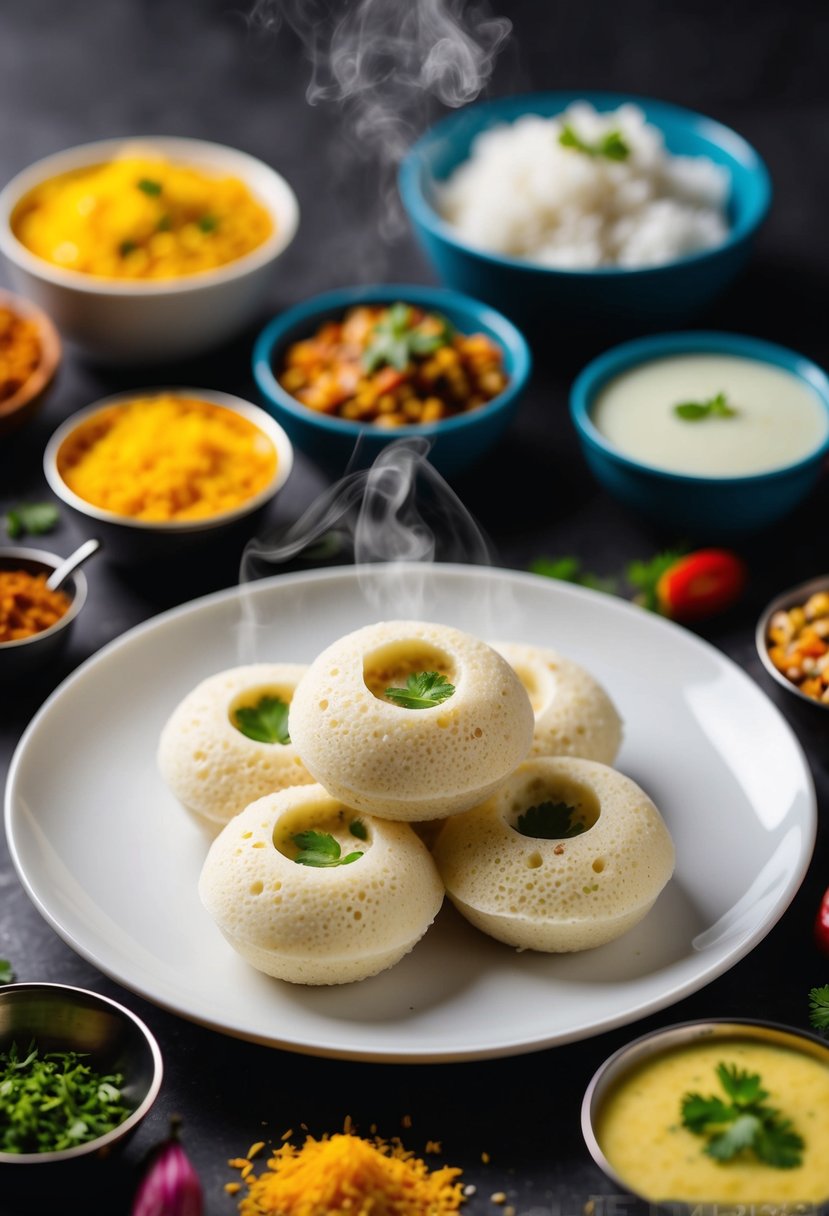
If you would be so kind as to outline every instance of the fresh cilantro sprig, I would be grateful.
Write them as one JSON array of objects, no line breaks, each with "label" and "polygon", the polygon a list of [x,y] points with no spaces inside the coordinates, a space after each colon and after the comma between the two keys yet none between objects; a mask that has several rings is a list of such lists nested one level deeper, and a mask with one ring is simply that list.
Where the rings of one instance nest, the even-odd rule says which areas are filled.
[{"label": "fresh cilantro sprig", "polygon": [[0,1052],[0,1151],[12,1153],[32,1153],[64,1150],[92,1140],[114,1129],[130,1115],[130,1109],[122,1097],[123,1075],[115,1073],[102,1075],[91,1068],[85,1055],[71,1051],[41,1052],[33,1041],[24,1052],[13,1042],[8,1051]]},{"label": "fresh cilantro sprig", "polygon": [[352,863],[364,855],[362,851],[354,851],[343,857],[340,844],[331,834],[310,830],[293,835],[291,839],[300,851],[294,860],[298,864],[319,868],[329,868]]},{"label": "fresh cilantro sprig", "polygon": [[778,1110],[765,1104],[769,1094],[763,1087],[760,1076],[721,1062],[715,1070],[726,1099],[716,1095],[705,1097],[697,1093],[688,1093],[681,1099],[682,1124],[693,1134],[708,1138],[703,1151],[714,1160],[725,1163],[744,1152],[751,1152],[759,1160],[776,1168],[789,1169],[800,1165],[805,1143],[789,1119],[782,1116]]},{"label": "fresh cilantro sprig", "polygon": [[680,418],[686,421],[698,421],[707,418],[728,418],[737,416],[738,411],[728,404],[725,393],[721,392],[706,400],[682,402],[674,405],[673,412]]},{"label": "fresh cilantro sprig", "polygon": [[208,234],[213,232],[218,228],[219,222],[218,218],[210,214],[204,214],[198,221],[198,227],[201,232]]},{"label": "fresh cilantro sprig", "polygon": [[541,839],[570,839],[586,831],[584,822],[578,815],[577,809],[563,802],[546,801],[528,808],[517,817],[516,830],[523,835]]},{"label": "fresh cilantro sprig", "polygon": [[40,535],[50,532],[58,522],[59,516],[58,508],[52,503],[35,503],[31,504],[22,504],[7,511],[5,517],[6,532],[10,539],[16,539],[25,534]]},{"label": "fresh cilantro sprig", "polygon": [[602,157],[614,161],[625,161],[629,157],[631,149],[629,145],[624,139],[619,130],[615,129],[608,132],[594,143],[589,143],[577,134],[571,124],[565,123],[559,135],[558,140],[561,146],[579,151],[592,157]]},{"label": "fresh cilantro sprig", "polygon": [[579,585],[612,594],[617,590],[617,580],[612,577],[604,577],[585,570],[580,559],[574,556],[563,556],[556,558],[540,557],[532,561],[529,568],[532,572],[542,576]]},{"label": "fresh cilantro sprig", "polygon": [[291,741],[288,728],[289,705],[278,696],[265,695],[254,706],[240,707],[235,711],[234,724],[241,733],[253,740],[265,743],[288,745]]},{"label": "fresh cilantro sprig", "polygon": [[812,988],[809,993],[809,1018],[813,1027],[823,1033],[829,1032],[829,984],[824,986]]},{"label": "fresh cilantro sprig", "polygon": [[676,549],[660,553],[647,560],[635,560],[627,565],[626,572],[627,581],[637,590],[636,601],[650,611],[659,612],[659,603],[657,592],[657,586],[662,575],[686,554],[684,549]]},{"label": "fresh cilantro sprig", "polygon": [[156,180],[148,178],[141,178],[136,183],[138,188],[147,195],[151,197],[158,197],[162,191],[162,183]]},{"label": "fresh cilantro sprig", "polygon": [[436,333],[427,333],[414,324],[415,314],[411,307],[399,301],[390,307],[374,327],[369,344],[362,355],[362,366],[367,373],[371,373],[385,364],[403,372],[414,357],[429,355],[451,342],[454,331],[448,320],[441,317],[442,329]]},{"label": "fresh cilantro sprig", "polygon": [[11,964],[8,960],[0,959],[0,985],[5,985],[13,983],[16,977]]},{"label": "fresh cilantro sprig", "polygon": [[418,709],[429,708],[441,703],[454,694],[455,688],[444,675],[434,672],[426,672],[412,673],[407,679],[406,688],[391,687],[385,688],[385,697],[399,706],[410,709]]}]

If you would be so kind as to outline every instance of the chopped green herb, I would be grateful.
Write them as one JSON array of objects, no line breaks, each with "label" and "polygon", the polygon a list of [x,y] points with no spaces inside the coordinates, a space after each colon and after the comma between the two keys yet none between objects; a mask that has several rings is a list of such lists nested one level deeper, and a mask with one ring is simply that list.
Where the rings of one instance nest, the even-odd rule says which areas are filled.
[{"label": "chopped green herb", "polygon": [[534,573],[557,580],[568,582],[612,594],[616,591],[617,581],[614,577],[603,577],[584,570],[580,559],[574,556],[565,556],[558,558],[540,557],[531,562],[529,569]]},{"label": "chopped green herb", "polygon": [[207,214],[199,218],[198,225],[199,229],[204,233],[211,233],[217,229],[219,223],[218,219],[214,216]]},{"label": "chopped green herb", "polygon": [[165,232],[170,230],[171,226],[171,218],[169,214],[165,214],[160,217],[157,226],[157,232]]},{"label": "chopped green herb", "polygon": [[328,868],[352,863],[365,855],[359,850],[342,857],[340,843],[330,834],[310,830],[293,835],[291,839],[300,851],[295,859],[296,863],[318,868]]},{"label": "chopped green herb", "polygon": [[119,254],[122,256],[127,256],[138,249],[138,245],[132,240],[124,240],[119,246]]},{"label": "chopped green herb", "polygon": [[563,802],[546,801],[528,808],[518,816],[515,827],[518,832],[528,837],[558,840],[572,838],[586,831],[584,822],[578,816],[577,809]]},{"label": "chopped green herb", "polygon": [[565,123],[559,135],[559,143],[564,147],[573,149],[594,157],[602,157],[615,161],[624,161],[630,156],[630,147],[617,129],[611,130],[594,143],[589,143],[581,138],[569,123]]},{"label": "chopped green herb", "polygon": [[140,178],[137,183],[139,189],[149,196],[156,197],[160,195],[162,191],[162,184],[156,180],[145,178]]},{"label": "chopped green herb", "polygon": [[6,513],[5,520],[7,534],[11,539],[15,539],[27,533],[31,535],[40,535],[50,532],[55,526],[59,518],[58,508],[53,503],[38,503],[34,504],[23,504],[11,509]]},{"label": "chopped green herb", "polygon": [[362,841],[367,841],[368,837],[368,832],[364,823],[360,820],[354,820],[349,825],[349,833]]},{"label": "chopped green herb", "polygon": [[418,709],[429,708],[441,703],[454,694],[455,688],[444,676],[436,672],[420,672],[409,675],[405,688],[389,687],[385,689],[385,696],[399,706],[410,709]]},{"label": "chopped green herb", "polygon": [[388,309],[385,315],[374,327],[371,340],[362,357],[362,364],[365,371],[371,373],[385,364],[403,372],[415,356],[429,355],[449,343],[454,335],[453,326],[441,316],[442,330],[437,333],[427,333],[413,324],[415,313],[411,307],[398,301]]},{"label": "chopped green herb", "polygon": [[54,1051],[41,1053],[33,1041],[23,1053],[15,1042],[8,1051],[0,1053],[0,1150],[11,1153],[32,1153],[64,1150],[92,1140],[114,1129],[128,1117],[131,1111],[122,1098],[123,1075],[119,1074],[99,1074],[86,1063],[87,1056],[73,1051]]},{"label": "chopped green herb", "polygon": [[674,413],[683,420],[690,421],[696,421],[711,417],[728,418],[737,416],[738,411],[729,405],[725,394],[721,392],[709,399],[699,402],[685,402],[677,404],[673,407]]},{"label": "chopped green herb", "polygon": [[265,695],[253,706],[237,708],[234,715],[234,724],[238,730],[248,738],[264,743],[288,745],[291,741],[288,728],[289,705],[278,696]]},{"label": "chopped green herb", "polygon": [[822,1032],[829,1032],[829,984],[824,986],[811,988],[809,995],[809,1016],[811,1024],[814,1028]]},{"label": "chopped green herb", "polygon": [[715,1071],[729,1102],[716,1095],[707,1098],[695,1093],[686,1094],[681,1101],[682,1124],[694,1134],[708,1138],[703,1150],[710,1158],[725,1163],[745,1152],[751,1152],[759,1160],[776,1168],[787,1169],[800,1165],[805,1141],[794,1129],[791,1121],[781,1116],[779,1111],[765,1104],[769,1094],[762,1086],[761,1076],[740,1069],[735,1065],[720,1063]]},{"label": "chopped green herb", "polygon": [[4,985],[13,983],[16,977],[11,964],[8,960],[0,959],[0,985]]}]

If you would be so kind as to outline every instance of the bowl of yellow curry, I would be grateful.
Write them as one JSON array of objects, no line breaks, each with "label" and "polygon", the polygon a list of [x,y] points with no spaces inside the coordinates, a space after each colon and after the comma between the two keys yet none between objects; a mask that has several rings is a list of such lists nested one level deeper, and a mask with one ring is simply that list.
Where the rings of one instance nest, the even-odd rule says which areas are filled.
[{"label": "bowl of yellow curry", "polygon": [[44,475],[55,494],[80,517],[94,521],[94,534],[102,538],[107,555],[117,561],[178,557],[209,544],[241,542],[249,537],[258,517],[287,480],[293,464],[293,448],[282,427],[259,407],[227,394],[200,389],[176,388],[124,392],[101,400],[69,417],[53,434],[44,451]]},{"label": "bowl of yellow curry", "polygon": [[714,1019],[680,1024],[645,1035],[617,1051],[599,1068],[588,1086],[582,1105],[582,1129],[591,1157],[616,1186],[656,1206],[664,1205],[675,1212],[769,1209],[782,1213],[816,1209],[829,1200],[829,1043],[810,1034],[772,1023]]},{"label": "bowl of yellow curry", "polygon": [[256,316],[274,264],[293,239],[298,223],[298,203],[287,181],[262,161],[235,149],[195,139],[148,137],[99,141],[52,155],[21,171],[0,193],[0,249],[7,262],[13,283],[53,317],[62,333],[92,357],[112,362],[156,362],[195,355],[230,337]]}]

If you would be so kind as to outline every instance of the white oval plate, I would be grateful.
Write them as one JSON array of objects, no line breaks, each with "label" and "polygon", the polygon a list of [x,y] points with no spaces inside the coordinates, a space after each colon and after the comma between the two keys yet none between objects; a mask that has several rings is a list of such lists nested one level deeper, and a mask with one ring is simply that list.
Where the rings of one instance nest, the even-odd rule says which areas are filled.
[{"label": "white oval plate", "polygon": [[[501,1056],[578,1040],[667,1007],[721,974],[759,942],[787,908],[808,866],[817,827],[813,783],[800,747],[774,705],[732,661],[694,635],[618,599],[529,575],[471,567],[373,567],[285,575],[225,591],[164,614],[126,633],[89,660],[59,688],[31,723],[14,756],[7,789],[6,822],[10,850],[22,882],[39,911],[71,947],[120,983],[184,1017],[250,1040],[316,1054],[391,1061],[438,1061]],[[607,947],[567,957],[516,952],[481,935],[446,906],[425,938],[398,966],[373,979],[340,988],[302,988],[266,978],[234,954],[199,903],[196,884],[207,846],[204,836],[165,789],[154,762],[159,731],[174,705],[204,676],[246,660],[309,661],[334,638],[373,620],[394,616],[438,620],[486,637],[550,645],[588,667],[608,689],[625,719],[625,744],[616,765],[643,786],[662,810],[676,844],[677,873],[641,925]]]}]

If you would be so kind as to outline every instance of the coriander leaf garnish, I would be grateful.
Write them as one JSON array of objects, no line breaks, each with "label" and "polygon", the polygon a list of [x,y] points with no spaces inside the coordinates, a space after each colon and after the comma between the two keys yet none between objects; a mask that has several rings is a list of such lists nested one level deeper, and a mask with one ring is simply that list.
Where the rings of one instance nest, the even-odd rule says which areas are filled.
[{"label": "coriander leaf garnish", "polygon": [[385,697],[403,708],[414,709],[429,708],[441,703],[454,694],[455,688],[446,677],[434,671],[409,674],[405,688],[389,687],[385,689]]},{"label": "coriander leaf garnish", "polygon": [[205,214],[199,219],[198,224],[199,229],[204,233],[211,233],[217,229],[219,223],[218,218],[209,214]]},{"label": "coriander leaf garnish", "polygon": [[127,256],[138,249],[138,245],[132,240],[124,240],[119,246],[119,254],[122,256]]},{"label": "coriander leaf garnish", "polygon": [[636,560],[628,564],[626,571],[626,579],[639,593],[636,598],[646,609],[656,612],[660,611],[657,593],[657,586],[662,575],[679,561],[685,554],[684,550],[678,549],[661,553],[649,560]]},{"label": "coriander leaf garnish", "polygon": [[362,841],[367,841],[368,837],[368,832],[364,823],[360,820],[354,820],[349,825],[349,833]]},{"label": "coriander leaf garnish", "polygon": [[70,1051],[41,1052],[33,1041],[23,1052],[15,1041],[7,1051],[0,1052],[0,1095],[2,1099],[2,1117],[0,1121],[0,1151],[15,1153],[59,1151],[96,1138],[115,1128],[129,1116],[130,1110],[122,1097],[123,1076],[119,1074],[99,1074],[88,1065],[86,1055]]},{"label": "coriander leaf garnish", "polygon": [[829,1032],[829,984],[824,986],[811,988],[809,995],[809,1016],[811,1024],[814,1028],[822,1032]]},{"label": "coriander leaf garnish", "polygon": [[11,964],[8,960],[0,959],[0,985],[4,985],[13,983],[16,977]]},{"label": "coriander leaf garnish", "polygon": [[362,356],[363,370],[370,374],[385,364],[403,372],[415,356],[429,355],[451,342],[454,332],[452,325],[441,316],[442,329],[436,333],[426,332],[413,323],[416,315],[411,307],[400,301],[391,306],[373,328],[370,342]]},{"label": "coriander leaf garnish", "polygon": [[136,184],[139,189],[149,196],[156,197],[160,195],[162,191],[162,183],[152,179],[146,178],[140,178]]},{"label": "coriander leaf garnish", "polygon": [[556,558],[539,557],[531,562],[529,568],[532,572],[542,576],[579,585],[613,594],[617,585],[617,579],[610,577],[603,577],[584,570],[580,559],[574,556],[564,556]]},{"label": "coriander leaf garnish", "polygon": [[34,504],[23,504],[9,510],[6,514],[5,521],[7,534],[11,539],[15,539],[26,533],[33,535],[40,535],[50,532],[55,526],[59,517],[58,507],[51,503],[38,503]]},{"label": "coriander leaf garnish", "polygon": [[171,226],[171,218],[169,214],[162,215],[157,224],[156,230],[159,232],[165,232],[170,230]]},{"label": "coriander leaf garnish", "polygon": [[554,839],[558,840],[572,838],[586,831],[584,821],[577,817],[577,809],[563,802],[546,801],[537,805],[531,806],[518,816],[515,827],[518,832],[525,836],[543,839]]},{"label": "coriander leaf garnish", "polygon": [[289,705],[279,697],[267,695],[261,698],[254,706],[241,707],[234,712],[234,724],[239,731],[247,737],[260,742],[286,745],[291,742],[288,726]]},{"label": "coriander leaf garnish", "polygon": [[631,150],[628,144],[617,129],[608,132],[594,143],[590,143],[581,138],[569,123],[565,123],[559,135],[558,139],[561,146],[579,151],[593,157],[602,157],[615,161],[623,161],[627,159]]},{"label": "coriander leaf garnish", "polygon": [[728,404],[726,396],[722,391],[710,398],[699,402],[694,401],[684,402],[674,405],[673,411],[677,416],[686,421],[696,421],[711,417],[728,418],[737,416],[738,411]]},{"label": "coriander leaf garnish", "polygon": [[804,1140],[794,1129],[790,1120],[781,1116],[779,1111],[765,1104],[769,1094],[763,1087],[760,1075],[741,1070],[737,1066],[720,1063],[715,1072],[730,1103],[715,1095],[707,1097],[694,1093],[685,1094],[681,1102],[682,1125],[694,1134],[709,1138],[703,1150],[711,1158],[724,1163],[745,1152],[752,1152],[756,1158],[776,1168],[787,1169],[801,1164]]},{"label": "coriander leaf garnish", "polygon": [[295,859],[296,863],[318,868],[328,868],[352,863],[364,855],[361,851],[355,851],[342,857],[340,844],[331,834],[310,830],[293,835],[291,839],[300,851]]}]

